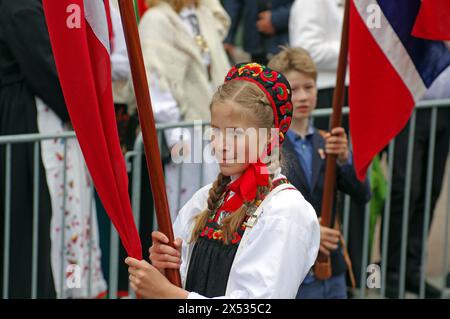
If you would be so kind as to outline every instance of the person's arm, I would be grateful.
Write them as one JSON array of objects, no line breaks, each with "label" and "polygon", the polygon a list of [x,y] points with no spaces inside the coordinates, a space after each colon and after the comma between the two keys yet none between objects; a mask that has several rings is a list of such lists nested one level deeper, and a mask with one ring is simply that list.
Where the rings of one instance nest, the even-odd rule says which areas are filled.
[{"label": "person's arm", "polygon": [[142,298],[167,299],[187,299],[189,292],[175,285],[171,284],[168,280],[160,271],[145,260],[139,260],[129,257],[124,260],[128,267],[130,284],[131,288],[136,292],[136,294]]},{"label": "person's arm", "polygon": [[[228,295],[219,297],[216,299],[230,298],[234,299],[261,298],[268,299],[283,298],[295,298],[298,288],[314,264],[318,253],[320,242],[320,229],[316,213],[310,204],[295,190],[283,190],[264,207],[264,212],[249,234],[248,244],[238,259],[234,261],[228,281]],[[191,291],[188,296],[189,299],[202,299],[206,297]]]},{"label": "person's arm", "polygon": [[236,34],[241,20],[244,4],[244,0],[223,0],[223,7],[230,17],[231,21],[231,25],[227,36],[224,41],[224,43],[230,44],[234,45],[235,41]]},{"label": "person's arm", "polygon": [[[180,211],[173,225],[174,236],[177,242],[182,244],[181,249],[178,244],[177,250],[169,249],[168,247],[162,248],[168,254],[165,256],[150,256],[154,260],[159,260],[154,266],[143,260],[139,260],[129,257],[124,262],[129,266],[128,270],[130,275],[130,286],[143,298],[187,298],[189,292],[170,283],[164,276],[164,268],[162,263],[167,262],[172,262],[171,269],[179,269],[183,287],[186,280],[187,270],[187,266],[189,259],[190,239],[194,217],[205,210],[209,191],[212,185],[209,184],[198,190],[188,202],[183,207]],[[161,247],[154,247],[153,244],[149,252],[156,254],[161,251]],[[177,263],[181,257],[181,266],[173,264],[174,258]]]},{"label": "person's arm", "polygon": [[4,21],[1,26],[8,46],[18,63],[22,73],[33,94],[43,100],[43,102],[55,112],[63,122],[69,121],[69,117],[62,91],[58,77],[42,6],[40,1],[36,0],[15,0],[13,1],[4,1],[3,3],[0,21]]},{"label": "person's arm", "polygon": [[[181,121],[181,114],[177,103],[170,90],[162,91],[157,83],[157,77],[154,71],[150,73],[152,78],[150,82],[150,91],[154,116],[157,123],[164,124],[177,123]],[[189,131],[184,128],[173,128],[164,130],[167,146],[170,148],[181,141],[189,142]]]},{"label": "person's arm", "polygon": [[130,63],[128,57],[126,44],[122,24],[120,14],[113,4],[111,2],[110,7],[111,17],[114,39],[114,44],[111,54],[112,81],[125,80],[129,79],[130,75]]},{"label": "person's arm", "polygon": [[277,32],[280,32],[287,31],[289,26],[289,21],[290,13],[293,2],[292,0],[291,2],[285,5],[279,7],[271,11],[271,18],[272,24]]},{"label": "person's arm", "polygon": [[325,41],[327,32],[326,25],[327,13],[322,11],[329,5],[328,0],[296,0],[292,7],[289,23],[289,41],[291,47],[302,47],[308,51],[319,69],[328,70],[335,70],[337,67],[340,45],[340,39],[333,41]]},{"label": "person's arm", "polygon": [[350,160],[343,165],[338,165],[337,176],[337,188],[341,191],[351,196],[354,201],[360,204],[365,204],[370,200],[371,196],[370,183],[367,177],[364,182],[361,182],[357,179],[352,160],[351,159],[351,153],[350,155]]}]

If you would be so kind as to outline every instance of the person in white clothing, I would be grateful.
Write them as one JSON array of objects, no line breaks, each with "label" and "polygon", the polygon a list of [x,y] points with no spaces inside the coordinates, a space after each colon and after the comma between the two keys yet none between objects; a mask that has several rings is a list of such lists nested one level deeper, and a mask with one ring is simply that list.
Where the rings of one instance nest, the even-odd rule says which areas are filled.
[{"label": "person in white clothing", "polygon": [[[289,45],[295,48],[300,47],[307,50],[317,66],[318,74],[317,82],[318,94],[317,108],[332,108],[333,93],[335,85],[340,47],[344,12],[344,0],[296,0],[291,9],[289,24]],[[328,130],[329,126],[329,118],[320,118],[313,123],[318,129]],[[344,127],[348,126],[344,122]]]},{"label": "person in white clothing", "polygon": [[[296,188],[291,185],[281,173],[280,162],[277,156],[280,144],[284,141],[292,116],[291,90],[289,84],[283,75],[257,63],[241,63],[231,69],[223,85],[214,96],[211,106],[212,125],[214,138],[212,145],[220,164],[220,174],[215,182],[200,189],[181,210],[174,225],[175,241],[170,247],[167,237],[160,232],[153,232],[153,244],[150,250],[151,264],[128,257],[125,262],[129,265],[131,287],[143,298],[295,298],[298,287],[314,264],[319,248],[320,229],[314,209]],[[163,275],[166,269],[180,269],[183,288],[171,284]],[[248,134],[253,128],[257,134],[257,140],[252,143]],[[264,135],[262,129],[272,130],[270,134]],[[233,135],[229,135],[229,128],[234,128]],[[255,152],[250,148],[256,146]],[[242,154],[246,155],[240,162]]]}]

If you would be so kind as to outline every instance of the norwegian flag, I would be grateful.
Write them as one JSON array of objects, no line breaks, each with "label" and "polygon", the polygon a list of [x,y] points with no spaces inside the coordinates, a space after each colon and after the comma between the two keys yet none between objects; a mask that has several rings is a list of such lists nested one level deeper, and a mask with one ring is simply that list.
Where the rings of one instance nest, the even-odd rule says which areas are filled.
[{"label": "norwegian flag", "polygon": [[[367,169],[374,156],[384,148],[401,130],[406,124],[412,112],[414,107],[441,72],[450,65],[450,52],[443,41],[434,41],[417,38],[411,34],[422,4],[420,0],[352,0],[350,8],[350,32],[349,37],[350,79],[349,97],[350,115],[350,130],[353,144],[355,169],[358,177],[363,180],[366,174]],[[380,15],[380,26],[374,26],[369,23],[373,11],[367,8],[377,8]],[[450,25],[445,29],[450,30]],[[423,5],[428,1],[424,0]]]},{"label": "norwegian flag", "polygon": [[130,201],[128,195],[128,179],[123,155],[120,146],[113,102],[110,54],[111,20],[109,14],[109,0],[43,0],[43,5],[54,56],[69,115],[98,194],[112,222],[117,230],[128,255],[138,259],[142,259],[142,249],[137,229],[134,222]]}]

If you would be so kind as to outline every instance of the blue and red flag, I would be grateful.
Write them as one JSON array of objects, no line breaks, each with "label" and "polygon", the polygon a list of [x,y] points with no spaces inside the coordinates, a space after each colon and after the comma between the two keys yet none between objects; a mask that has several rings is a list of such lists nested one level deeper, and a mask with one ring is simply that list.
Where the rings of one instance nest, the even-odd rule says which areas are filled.
[{"label": "blue and red flag", "polygon": [[[416,22],[421,6],[421,0],[352,0],[350,11],[350,36],[349,40],[350,78],[349,98],[350,112],[350,129],[353,146],[355,167],[358,178],[363,179],[370,163],[374,156],[384,148],[402,129],[409,119],[414,107],[441,72],[450,65],[450,52],[444,42],[427,40],[413,36],[412,31]],[[450,24],[447,18],[447,24],[444,29],[450,30]],[[378,19],[379,25],[372,23]]]}]

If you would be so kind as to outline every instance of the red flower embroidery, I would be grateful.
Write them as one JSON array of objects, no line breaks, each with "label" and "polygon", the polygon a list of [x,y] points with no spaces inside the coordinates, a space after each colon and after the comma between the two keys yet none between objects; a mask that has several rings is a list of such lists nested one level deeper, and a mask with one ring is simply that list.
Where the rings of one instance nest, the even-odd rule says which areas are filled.
[{"label": "red flower embroidery", "polygon": [[239,233],[235,232],[233,238],[231,242],[232,244],[236,244],[236,243],[240,242],[241,238],[242,238],[240,234],[239,236]]},{"label": "red flower embroidery", "polygon": [[207,234],[207,236],[210,240],[212,238],[214,231],[214,229],[212,228],[210,228]]},{"label": "red flower embroidery", "polygon": [[255,63],[249,63],[239,69],[239,75],[240,75],[246,71],[248,71],[254,77],[258,76],[263,72],[263,68],[259,64]]},{"label": "red flower embroidery", "polygon": [[266,71],[260,74],[260,78],[265,82],[270,82],[272,83],[276,81],[279,75],[276,71]]},{"label": "red flower embroidery", "polygon": [[218,240],[222,239],[222,232],[221,230],[218,230],[214,231],[213,235],[213,239]]},{"label": "red flower embroidery", "polygon": [[280,107],[280,111],[282,115],[291,114],[293,110],[293,106],[291,102],[287,102],[287,103]]},{"label": "red flower embroidery", "polygon": [[276,90],[277,92],[277,97],[280,101],[284,101],[288,99],[288,90],[287,86],[283,83],[279,82],[274,85],[273,90]]},{"label": "red flower embroidery", "polygon": [[291,121],[291,117],[286,117],[288,118],[285,118],[280,122],[279,127],[280,132],[286,133],[288,131]]},{"label": "red flower embroidery", "polygon": [[233,67],[228,73],[226,77],[227,80],[228,78],[228,80],[232,78],[233,78],[233,77],[238,71],[239,70],[235,67]]}]

